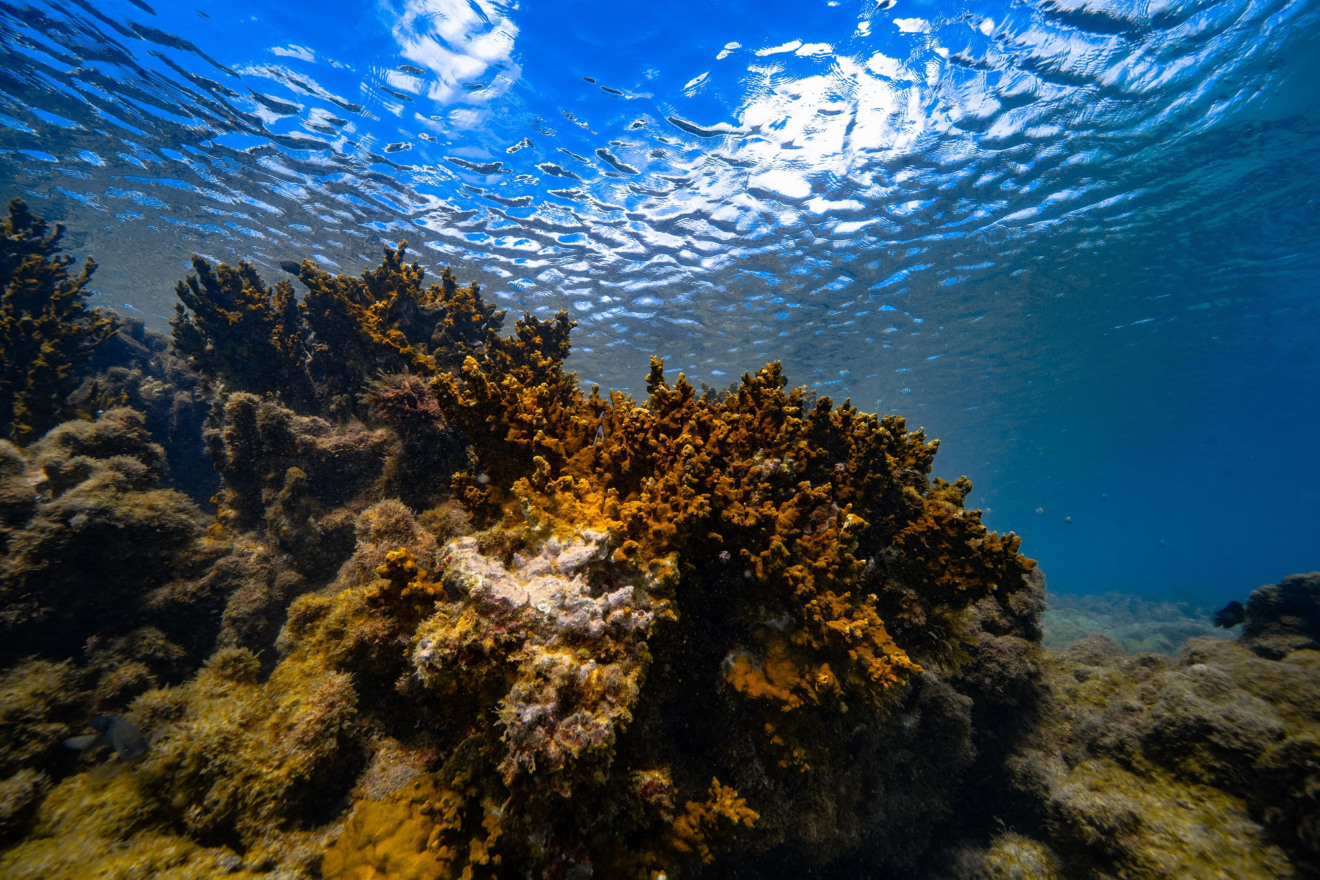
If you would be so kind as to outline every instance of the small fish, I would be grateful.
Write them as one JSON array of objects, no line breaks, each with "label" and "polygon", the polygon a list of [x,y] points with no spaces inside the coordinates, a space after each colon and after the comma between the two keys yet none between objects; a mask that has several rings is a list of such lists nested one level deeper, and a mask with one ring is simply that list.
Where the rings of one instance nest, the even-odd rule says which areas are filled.
[{"label": "small fish", "polygon": [[291,260],[284,260],[279,263],[280,268],[291,275],[298,276],[301,268],[301,264]]},{"label": "small fish", "polygon": [[100,745],[109,745],[115,750],[121,760],[130,761],[141,757],[147,752],[147,743],[142,731],[135,725],[120,716],[96,716],[90,719],[88,723],[98,733],[68,738],[63,742],[66,747],[79,750],[84,750]]},{"label": "small fish", "polygon": [[1245,618],[1245,606],[1239,601],[1230,601],[1226,606],[1214,612],[1210,619],[1218,627],[1228,629],[1244,622]]}]

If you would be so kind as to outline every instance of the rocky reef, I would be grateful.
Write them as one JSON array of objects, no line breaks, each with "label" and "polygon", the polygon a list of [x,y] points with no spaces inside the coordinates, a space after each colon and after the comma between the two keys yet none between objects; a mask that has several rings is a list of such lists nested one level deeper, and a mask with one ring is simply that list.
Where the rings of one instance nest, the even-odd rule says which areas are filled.
[{"label": "rocky reef", "polygon": [[[331,276],[309,261],[288,267],[302,286],[194,258],[168,342],[125,324],[88,359],[61,415],[79,417],[0,445],[0,801],[0,873],[7,877],[277,875],[285,878],[943,876],[1160,876],[1184,845],[1202,861],[1301,877],[1316,853],[1313,796],[1288,786],[1314,757],[1302,682],[1312,672],[1305,585],[1246,603],[1251,642],[1192,642],[1180,659],[1135,655],[1093,638],[1057,654],[1040,649],[1045,581],[1011,535],[992,534],[965,502],[972,484],[930,477],[937,444],[903,423],[789,389],[777,363],[745,375],[731,390],[700,392],[653,359],[644,400],[583,388],[565,367],[573,321],[525,317],[501,337],[503,316],[446,269],[432,285],[400,244],[360,277]],[[146,734],[145,755],[63,747],[95,713]],[[76,400],[113,402],[83,412]]]},{"label": "rocky reef", "polygon": [[1091,635],[1044,659],[1039,685],[1041,721],[1007,759],[1013,831],[999,833],[989,845],[958,852],[956,877],[1022,876],[1168,878],[1183,876],[1308,877],[1320,870],[1320,655],[1315,648],[1316,619],[1299,612],[1320,602],[1320,573],[1292,576],[1251,593],[1245,631],[1238,640],[1193,637],[1176,658],[1152,653],[1128,654],[1106,635]]},{"label": "rocky reef", "polygon": [[1189,639],[1197,637],[1232,638],[1232,632],[1215,623],[1210,607],[1192,607],[1189,603],[1157,600],[1114,592],[1101,595],[1075,595],[1051,593],[1047,596],[1048,608],[1042,617],[1043,647],[1055,650],[1064,649],[1079,639],[1098,632],[1108,635],[1126,651],[1133,653],[1150,652],[1176,656]]}]

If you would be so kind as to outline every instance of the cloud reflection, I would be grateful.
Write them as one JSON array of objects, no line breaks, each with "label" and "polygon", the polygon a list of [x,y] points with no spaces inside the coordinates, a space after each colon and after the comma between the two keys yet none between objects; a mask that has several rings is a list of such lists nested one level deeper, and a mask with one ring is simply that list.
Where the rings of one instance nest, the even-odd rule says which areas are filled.
[{"label": "cloud reflection", "polygon": [[[401,90],[421,95],[441,104],[488,99],[517,78],[511,60],[519,30],[508,14],[517,9],[516,4],[500,4],[482,0],[406,0],[402,3],[380,0],[380,6],[391,20],[391,29],[402,57],[434,75],[434,79],[420,77],[399,71],[389,71],[390,84]],[[498,77],[491,74],[493,68],[506,74]],[[483,88],[472,89],[479,82]]]}]

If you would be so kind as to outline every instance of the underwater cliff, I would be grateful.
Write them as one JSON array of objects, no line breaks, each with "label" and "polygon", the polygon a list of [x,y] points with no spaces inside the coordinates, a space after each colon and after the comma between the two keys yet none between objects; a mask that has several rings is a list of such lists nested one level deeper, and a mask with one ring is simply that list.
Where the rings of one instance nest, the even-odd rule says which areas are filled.
[{"label": "underwater cliff", "polygon": [[513,322],[447,269],[430,278],[400,243],[360,277],[332,275],[305,260],[272,285],[252,268],[193,259],[167,339],[85,303],[94,263],[75,274],[54,230],[13,200],[0,237],[0,875],[7,877],[555,878],[616,877],[1304,877],[1320,864],[1320,575],[1299,576],[1252,594],[1240,640],[1192,639],[1177,657],[1129,653],[1100,635],[1055,652],[1041,648],[1044,578],[1013,536],[991,533],[965,504],[972,483],[930,477],[938,444],[894,417],[789,389],[778,363],[761,366],[727,389],[698,389],[651,358],[644,400],[582,385],[564,366],[574,325],[567,314]]}]

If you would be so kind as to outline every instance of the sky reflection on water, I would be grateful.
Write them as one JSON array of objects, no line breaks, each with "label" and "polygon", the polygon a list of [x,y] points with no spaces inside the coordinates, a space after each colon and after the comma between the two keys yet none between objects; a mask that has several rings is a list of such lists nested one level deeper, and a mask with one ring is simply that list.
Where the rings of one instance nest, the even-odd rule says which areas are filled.
[{"label": "sky reflection on water", "polygon": [[783,359],[790,380],[868,409],[900,412],[944,441],[938,471],[969,474],[992,527],[1020,532],[1057,589],[1226,596],[1320,563],[1313,442],[1317,422],[1317,127],[1313,83],[1320,80],[1320,12],[1301,0],[1146,3],[853,3],[505,4],[448,0],[361,3],[0,3],[0,179],[49,217],[69,224],[68,246],[98,256],[101,301],[162,326],[190,254],[255,262],[273,280],[280,260],[305,257],[350,273],[378,260],[380,245],[406,238],[425,263],[451,262],[512,312],[569,310],[579,323],[573,365],[586,380],[639,391],[651,352],[696,381],[721,386],[770,359]]}]

